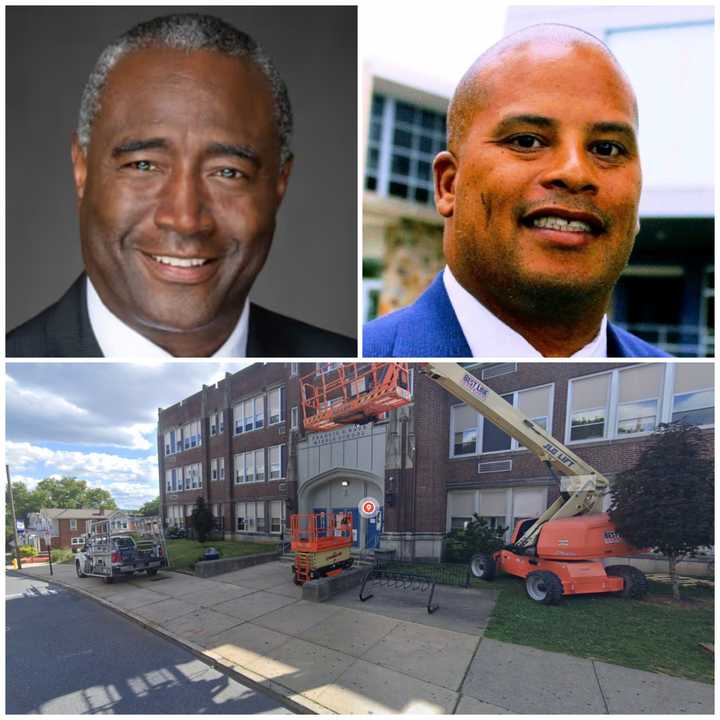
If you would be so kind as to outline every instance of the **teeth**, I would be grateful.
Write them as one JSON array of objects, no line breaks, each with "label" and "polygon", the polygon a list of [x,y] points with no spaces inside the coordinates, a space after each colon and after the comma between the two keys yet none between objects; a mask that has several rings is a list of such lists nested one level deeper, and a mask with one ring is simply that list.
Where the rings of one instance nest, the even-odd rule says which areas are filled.
[{"label": "teeth", "polygon": [[154,260],[160,263],[178,267],[193,267],[200,266],[206,263],[207,259],[197,258],[181,258],[165,256],[152,256]]},{"label": "teeth", "polygon": [[581,221],[569,221],[563,218],[555,216],[544,216],[533,219],[533,226],[541,228],[546,228],[560,231],[571,232],[591,232],[592,230],[588,224]]}]

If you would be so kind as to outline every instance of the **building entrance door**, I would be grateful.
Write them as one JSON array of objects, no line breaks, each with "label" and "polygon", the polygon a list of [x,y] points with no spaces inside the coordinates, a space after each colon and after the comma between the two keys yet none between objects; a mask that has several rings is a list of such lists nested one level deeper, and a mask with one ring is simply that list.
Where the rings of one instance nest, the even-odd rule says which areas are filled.
[{"label": "building entrance door", "polygon": [[367,549],[375,549],[379,546],[382,529],[383,510],[381,508],[376,516],[367,520],[367,524],[366,545]]},{"label": "building entrance door", "polygon": [[341,507],[339,508],[333,508],[331,512],[343,512],[352,513],[353,541],[352,547],[356,548],[360,546],[360,517],[358,507]]}]

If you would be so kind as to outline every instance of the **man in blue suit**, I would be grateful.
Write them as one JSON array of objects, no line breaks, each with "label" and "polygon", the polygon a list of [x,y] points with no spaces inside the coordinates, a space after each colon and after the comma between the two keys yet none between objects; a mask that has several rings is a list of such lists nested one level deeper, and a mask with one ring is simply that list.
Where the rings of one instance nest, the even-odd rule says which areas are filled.
[{"label": "man in blue suit", "polygon": [[438,154],[433,165],[436,206],[444,221],[443,248],[448,265],[413,305],[368,323],[364,330],[364,356],[379,357],[652,357],[666,354],[609,322],[606,313],[613,287],[627,263],[639,228],[638,215],[641,175],[637,138],[638,116],[636,100],[629,81],[606,45],[584,31],[560,25],[539,25],[512,34],[479,57],[459,82],[448,111],[448,149]]}]

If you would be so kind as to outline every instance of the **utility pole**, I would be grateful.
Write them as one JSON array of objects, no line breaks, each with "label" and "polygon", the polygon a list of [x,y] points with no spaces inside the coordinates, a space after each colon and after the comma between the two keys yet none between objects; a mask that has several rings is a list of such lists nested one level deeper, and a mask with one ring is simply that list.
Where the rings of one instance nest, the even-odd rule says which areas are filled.
[{"label": "utility pole", "polygon": [[13,493],[9,468],[9,465],[6,464],[6,472],[10,497],[11,507],[12,511],[13,529],[15,548],[15,554],[17,566],[18,569],[22,569],[19,547],[19,541],[17,531],[17,525]]}]

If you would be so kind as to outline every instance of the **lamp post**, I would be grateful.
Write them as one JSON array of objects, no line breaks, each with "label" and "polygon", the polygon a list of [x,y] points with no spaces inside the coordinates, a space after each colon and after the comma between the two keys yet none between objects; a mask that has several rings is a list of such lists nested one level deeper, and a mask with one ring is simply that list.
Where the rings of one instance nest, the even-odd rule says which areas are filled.
[{"label": "lamp post", "polygon": [[12,514],[15,549],[17,568],[21,570],[22,566],[19,549],[19,541],[17,531],[17,525],[13,493],[9,468],[9,465],[6,464],[6,472],[8,484]]}]

